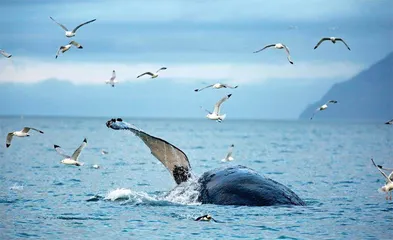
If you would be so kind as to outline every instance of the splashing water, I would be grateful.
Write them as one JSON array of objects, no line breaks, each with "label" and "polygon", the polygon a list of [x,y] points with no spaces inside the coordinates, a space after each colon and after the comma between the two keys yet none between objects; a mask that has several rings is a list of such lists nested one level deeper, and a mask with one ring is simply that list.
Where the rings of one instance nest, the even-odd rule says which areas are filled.
[{"label": "splashing water", "polygon": [[199,205],[202,203],[198,202],[199,190],[199,185],[196,179],[191,179],[187,182],[184,182],[165,195],[161,194],[151,195],[145,192],[140,192],[125,188],[119,188],[112,190],[108,192],[104,199],[112,201],[125,201],[125,204],[131,204],[162,205],[171,205],[175,204],[186,205]]}]

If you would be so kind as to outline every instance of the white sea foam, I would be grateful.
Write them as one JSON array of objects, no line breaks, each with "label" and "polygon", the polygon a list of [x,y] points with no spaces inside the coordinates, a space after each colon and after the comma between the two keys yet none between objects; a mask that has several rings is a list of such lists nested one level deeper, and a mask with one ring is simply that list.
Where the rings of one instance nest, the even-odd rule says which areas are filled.
[{"label": "white sea foam", "polygon": [[8,189],[11,189],[9,190],[16,191],[23,191],[24,187],[23,185],[17,185],[16,183]]},{"label": "white sea foam", "polygon": [[164,197],[164,200],[184,205],[199,205],[202,203],[198,202],[199,190],[199,185],[197,181],[197,179],[190,179],[189,181],[181,183],[171,191]]}]

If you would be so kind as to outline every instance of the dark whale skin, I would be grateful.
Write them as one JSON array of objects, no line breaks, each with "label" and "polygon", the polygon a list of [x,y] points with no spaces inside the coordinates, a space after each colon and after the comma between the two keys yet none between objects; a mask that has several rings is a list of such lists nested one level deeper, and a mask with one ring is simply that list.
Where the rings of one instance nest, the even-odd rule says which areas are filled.
[{"label": "dark whale skin", "polygon": [[200,194],[198,200],[203,204],[231,205],[254,206],[294,205],[304,206],[305,204],[296,194],[287,187],[275,181],[260,175],[252,169],[240,165],[231,167],[215,169],[204,173],[198,180],[200,187]]}]

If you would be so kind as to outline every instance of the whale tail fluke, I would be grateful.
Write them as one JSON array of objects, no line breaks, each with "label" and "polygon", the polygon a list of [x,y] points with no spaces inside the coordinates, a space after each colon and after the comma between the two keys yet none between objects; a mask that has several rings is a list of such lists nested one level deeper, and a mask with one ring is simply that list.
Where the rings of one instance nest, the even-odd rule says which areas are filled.
[{"label": "whale tail fluke", "polygon": [[150,135],[135,126],[124,121],[119,121],[119,119],[112,119],[106,122],[106,127],[116,130],[128,130],[132,132],[142,140],[151,151],[151,154],[154,156],[166,167],[173,177],[176,183],[179,184],[188,180],[191,176],[191,167],[187,157],[185,153],[175,146],[162,139]]}]

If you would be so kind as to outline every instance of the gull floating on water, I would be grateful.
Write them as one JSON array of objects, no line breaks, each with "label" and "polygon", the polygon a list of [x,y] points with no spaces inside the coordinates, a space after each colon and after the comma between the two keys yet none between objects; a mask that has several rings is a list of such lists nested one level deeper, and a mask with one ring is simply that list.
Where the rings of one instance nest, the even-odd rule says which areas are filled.
[{"label": "gull floating on water", "polygon": [[385,122],[385,124],[393,125],[393,118],[392,120]]},{"label": "gull floating on water", "polygon": [[329,40],[333,43],[334,43],[335,45],[336,41],[340,41],[343,42],[348,49],[349,50],[351,50],[344,40],[342,38],[330,37],[324,37],[326,38],[322,38],[317,44],[314,48],[315,49],[324,41]]},{"label": "gull floating on water", "polygon": [[[373,164],[380,172],[385,178],[386,184],[379,189],[377,190],[381,192],[386,192],[388,194],[390,191],[390,200],[392,200],[392,192],[391,192],[393,189],[393,180],[392,182],[393,176],[393,172],[390,173],[388,177],[385,172],[382,171],[382,166],[378,165],[377,166],[372,158],[371,159],[371,160]],[[386,195],[386,199],[388,199],[388,195]]]},{"label": "gull floating on water", "polygon": [[70,41],[72,42],[68,42],[70,43],[64,46],[60,46],[59,50],[58,50],[55,58],[57,59],[58,57],[60,52],[63,53],[64,53],[70,49],[72,45],[73,45],[78,48],[81,49],[83,48],[80,44],[74,41]]},{"label": "gull floating on water", "polygon": [[109,84],[113,87],[116,85],[114,84],[119,82],[116,80],[115,81],[116,75],[115,69],[114,71],[113,69],[112,76],[110,79],[105,81],[106,84]]},{"label": "gull floating on water", "polygon": [[1,49],[0,50],[0,54],[7,58],[9,58],[13,55],[11,54],[10,54]]},{"label": "gull floating on water", "polygon": [[153,78],[159,77],[158,76],[158,72],[162,70],[166,70],[168,68],[164,67],[162,67],[155,72],[157,73],[147,72],[146,72],[136,77],[138,78],[145,75],[150,75],[152,79]]},{"label": "gull floating on water", "polygon": [[99,169],[101,167],[97,164],[94,164],[92,167],[95,169]]},{"label": "gull floating on water", "polygon": [[273,44],[267,45],[261,49],[254,52],[255,53],[257,53],[264,50],[265,49],[270,47],[274,47],[276,49],[285,49],[285,50],[287,54],[287,58],[290,63],[293,64],[293,60],[292,62],[290,54],[288,47],[285,45],[281,43],[276,43],[278,44]]},{"label": "gull floating on water", "polygon": [[106,151],[102,149],[101,152],[102,155],[104,155],[108,154],[108,151]]},{"label": "gull floating on water", "polygon": [[31,136],[27,133],[31,130],[37,131],[38,132],[42,134],[45,133],[42,131],[34,128],[28,127],[24,127],[21,131],[17,131],[8,133],[7,135],[6,142],[6,146],[7,148],[10,147],[13,136],[22,137],[28,137]]},{"label": "gull floating on water", "polygon": [[223,162],[232,161],[235,159],[232,157],[233,147],[234,149],[234,144],[231,144],[229,148],[228,153],[225,158],[221,160]]},{"label": "gull floating on water", "polygon": [[[223,102],[230,98],[232,94],[229,94],[224,97],[215,104],[213,112],[207,111],[209,110],[204,109],[204,110],[209,113],[206,116],[208,119],[215,120],[219,122],[223,121],[225,119],[226,115],[227,114],[220,115],[220,107]],[[203,109],[202,106],[201,108]]]},{"label": "gull floating on water", "polygon": [[323,105],[316,109],[311,118],[309,119],[312,120],[316,112],[326,110],[328,108],[328,104],[331,103],[335,104],[338,102],[335,100],[330,100]]},{"label": "gull floating on water", "polygon": [[212,87],[212,88],[216,89],[225,88],[229,88],[234,89],[238,87],[238,85],[234,86],[231,86],[227,84],[217,83],[215,83],[199,89],[195,89],[194,91],[196,92],[204,90],[204,89]]},{"label": "gull floating on water", "polygon": [[55,151],[64,157],[66,158],[60,162],[66,165],[70,165],[81,166],[84,164],[80,162],[79,163],[78,159],[81,152],[85,147],[87,145],[87,141],[86,138],[85,138],[81,145],[75,151],[72,156],[66,155],[59,145],[54,145],[54,149],[57,150]]},{"label": "gull floating on water", "polygon": [[62,28],[65,30],[65,34],[67,37],[71,37],[75,36],[77,30],[84,25],[85,25],[92,22],[96,21],[96,19],[91,20],[86,22],[79,25],[71,31],[70,31],[63,25],[54,20],[51,16],[50,19],[51,19],[56,23]]}]

